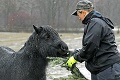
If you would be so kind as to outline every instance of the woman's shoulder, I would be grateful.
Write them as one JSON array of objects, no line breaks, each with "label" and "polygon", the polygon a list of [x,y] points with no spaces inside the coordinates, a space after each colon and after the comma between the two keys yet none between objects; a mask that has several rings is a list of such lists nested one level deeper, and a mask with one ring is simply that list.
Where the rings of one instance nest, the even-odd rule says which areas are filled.
[{"label": "woman's shoulder", "polygon": [[104,21],[100,18],[92,18],[90,22],[93,23],[100,24],[98,25],[105,26],[106,25],[105,21]]}]

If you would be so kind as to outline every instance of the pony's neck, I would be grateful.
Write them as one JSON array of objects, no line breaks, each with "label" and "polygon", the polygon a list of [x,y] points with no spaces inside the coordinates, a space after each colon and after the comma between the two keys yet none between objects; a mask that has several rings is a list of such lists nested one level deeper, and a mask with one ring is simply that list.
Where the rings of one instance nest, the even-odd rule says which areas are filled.
[{"label": "pony's neck", "polygon": [[[17,61],[19,57],[20,63],[19,61],[15,62],[18,63],[20,65],[24,64],[22,63],[27,64],[28,71],[29,75],[33,75],[29,77],[31,77],[31,79],[36,80],[41,80],[42,77],[43,79],[44,80],[46,79],[44,79],[45,77],[46,74],[45,73],[47,64],[47,60],[42,57],[43,56],[38,55],[39,53],[38,54],[36,49],[32,47],[27,45],[26,43],[18,52]],[[41,71],[41,75],[40,73]],[[37,78],[36,76],[37,74]]]},{"label": "pony's neck", "polygon": [[44,53],[40,53],[37,49],[37,47],[33,44],[32,43],[34,42],[30,42],[29,44],[29,41],[25,43],[24,46],[17,52],[20,54],[24,57],[24,56],[28,56],[33,58],[37,58],[41,57],[42,59],[46,60],[46,56],[45,58],[42,54]]}]

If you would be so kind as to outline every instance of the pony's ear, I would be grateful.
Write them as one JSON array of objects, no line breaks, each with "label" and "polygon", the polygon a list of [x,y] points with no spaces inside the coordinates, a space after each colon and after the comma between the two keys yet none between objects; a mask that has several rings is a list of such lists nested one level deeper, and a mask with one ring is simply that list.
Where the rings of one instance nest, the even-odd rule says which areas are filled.
[{"label": "pony's ear", "polygon": [[34,25],[33,26],[33,27],[36,33],[39,34],[40,34],[41,30],[42,32],[42,27],[39,28]]}]

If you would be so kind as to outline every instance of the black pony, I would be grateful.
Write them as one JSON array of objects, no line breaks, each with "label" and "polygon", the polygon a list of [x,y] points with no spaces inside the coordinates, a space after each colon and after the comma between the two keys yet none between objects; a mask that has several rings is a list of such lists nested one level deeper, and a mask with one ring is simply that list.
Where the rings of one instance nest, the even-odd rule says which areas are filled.
[{"label": "black pony", "polygon": [[43,26],[38,28],[33,25],[35,31],[33,33],[29,38],[22,48],[17,52],[7,47],[0,47],[0,80],[46,80],[46,72],[45,74],[47,63],[47,58],[45,57],[60,57],[65,56],[68,50],[68,46],[62,41],[58,34],[52,27],[48,26],[49,25]]}]

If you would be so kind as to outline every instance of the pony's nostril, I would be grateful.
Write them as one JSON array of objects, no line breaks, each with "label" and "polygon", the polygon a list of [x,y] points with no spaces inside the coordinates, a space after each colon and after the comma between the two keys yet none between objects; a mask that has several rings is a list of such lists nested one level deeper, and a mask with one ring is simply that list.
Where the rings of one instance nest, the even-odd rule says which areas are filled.
[{"label": "pony's nostril", "polygon": [[68,47],[62,46],[61,45],[61,50],[66,51],[68,50]]},{"label": "pony's nostril", "polygon": [[61,48],[62,50],[66,50],[65,49],[62,45]]},{"label": "pony's nostril", "polygon": [[66,52],[64,51],[68,51],[68,46],[63,42],[60,43],[56,46],[63,51]]}]

